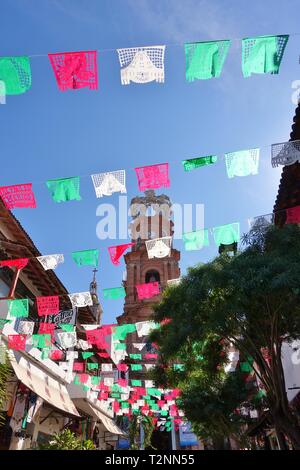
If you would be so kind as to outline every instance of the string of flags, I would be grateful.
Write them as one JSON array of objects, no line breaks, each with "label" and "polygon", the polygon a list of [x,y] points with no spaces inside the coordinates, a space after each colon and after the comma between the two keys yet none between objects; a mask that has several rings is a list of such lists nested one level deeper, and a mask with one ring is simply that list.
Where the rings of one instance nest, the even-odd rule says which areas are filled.
[{"label": "string of flags", "polygon": [[[156,426],[166,425],[170,417],[174,417],[173,423],[178,425],[185,418],[176,401],[180,396],[180,389],[167,389],[157,388],[154,381],[137,375],[144,370],[147,371],[153,368],[158,357],[158,352],[155,345],[147,342],[147,337],[152,330],[163,325],[149,321],[138,322],[133,324],[115,325],[81,325],[85,332],[86,339],[79,339],[75,330],[75,324],[61,323],[60,324],[19,320],[14,319],[14,328],[9,330],[2,336],[7,338],[7,349],[14,351],[28,351],[29,347],[37,348],[40,352],[40,361],[51,359],[58,362],[58,366],[67,374],[66,379],[87,391],[107,407],[113,410],[116,415],[131,415],[137,412],[153,416]],[[126,337],[133,332],[141,342],[135,342],[131,344],[138,352],[126,352]],[[104,350],[109,347],[110,337],[112,341],[112,353],[115,358],[115,364],[104,362],[100,364],[93,359],[98,356],[104,359],[108,359],[112,356]],[[2,327],[13,320],[7,319],[1,321]],[[181,364],[173,364],[174,369],[182,370]],[[38,327],[38,332],[34,333],[36,323]],[[17,332],[17,334],[11,334],[11,330]],[[1,346],[5,346],[1,339]],[[119,374],[115,375],[116,369]],[[125,357],[129,358],[124,362]]]},{"label": "string of flags", "polygon": [[[217,226],[210,229],[206,228],[189,232],[183,233],[182,240],[186,251],[190,251],[199,250],[210,245],[209,234],[211,233],[215,244],[218,248],[223,247],[224,251],[232,251],[236,250],[237,244],[240,240],[240,222],[234,222],[234,223]],[[8,260],[0,260],[0,267],[6,267],[15,268],[20,270],[26,267],[31,259],[37,259],[45,270],[56,269],[58,265],[64,262],[64,254],[52,254],[29,258],[23,258]],[[260,227],[272,224],[276,214],[280,212],[285,214],[285,223],[300,223],[300,206],[296,206],[271,213],[258,216],[248,219],[248,223],[250,230],[254,225]],[[153,239],[146,240],[145,243],[148,259],[169,257],[171,253],[173,238],[170,236]],[[71,256],[73,260],[79,267],[84,266],[90,266],[97,267],[99,262],[99,249],[93,249],[91,250],[83,250],[72,252]],[[160,287],[158,282],[151,282],[134,286],[136,290],[139,299],[150,298],[160,293]],[[120,264],[120,258],[124,255],[125,251],[136,244],[132,242],[125,244],[107,247],[111,258],[112,263],[117,266]],[[79,293],[69,294],[72,305],[78,307],[82,307],[92,305],[92,300],[88,291]],[[116,287],[103,289],[103,295],[105,300],[113,300],[123,298],[127,295],[124,286]],[[58,313],[59,308],[57,303],[53,306],[50,301],[57,302],[58,296],[44,298],[50,302],[52,311],[49,310],[46,315]],[[22,309],[22,316],[25,316],[26,305],[21,303],[19,299],[14,310]],[[39,304],[38,300],[38,312],[43,311]]]},{"label": "string of flags", "polygon": [[[98,90],[98,78],[97,49],[88,51],[81,51],[54,53],[49,53],[48,56],[58,87],[60,91],[83,89]],[[166,45],[157,45],[142,47],[124,48],[116,50],[119,61],[121,84],[126,85],[133,83],[143,84],[155,81],[159,83],[165,83],[165,66],[164,62]],[[249,77],[253,74],[278,74],[280,66],[289,37],[289,35],[276,35],[274,36],[261,36],[242,39],[242,72],[244,77]],[[186,81],[203,80],[220,77],[231,45],[231,40],[218,40],[214,41],[196,42],[184,44],[184,48],[186,63]],[[0,57],[0,80],[5,83],[6,95],[17,95],[28,91],[31,87],[32,82],[30,60],[29,56],[12,56],[8,57]]]},{"label": "string of flags", "polygon": [[[36,297],[37,313],[39,317],[45,317],[57,315],[60,311],[59,302],[59,298],[63,296],[65,297],[68,296],[71,302],[73,308],[79,308],[93,305],[92,298],[90,292],[82,292],[78,293],[74,293],[70,294]],[[20,299],[6,300],[8,307],[8,311],[12,319],[13,318],[28,318],[29,314],[29,300],[25,298]]]},{"label": "string of flags", "polygon": [[[163,430],[170,430],[171,417],[176,428],[184,419],[184,413],[180,408],[180,401],[181,393],[180,389],[163,389],[157,386],[154,381],[143,375],[138,375],[154,368],[159,355],[158,347],[153,343],[149,343],[148,334],[172,320],[166,319],[159,324],[152,321],[143,321],[131,324],[113,325],[81,325],[85,332],[85,339],[76,338],[75,324],[62,323],[57,325],[53,323],[38,322],[38,333],[34,333],[36,322],[30,322],[22,320],[14,324],[14,330],[19,334],[6,334],[8,350],[24,351],[31,347],[36,348],[40,351],[42,361],[50,359],[57,362],[59,367],[66,372],[66,378],[100,401],[102,405],[110,409],[118,416],[124,415],[129,417],[136,412],[152,416],[157,427],[164,426]],[[253,358],[249,357],[242,359],[237,351],[230,351],[228,355],[228,363],[224,369],[226,373],[233,372],[239,363],[244,381],[248,380],[249,375],[253,374]],[[137,352],[127,352],[126,339],[133,333],[139,342],[128,341]],[[185,370],[184,364],[175,363],[169,365],[177,374]],[[114,355],[114,362],[98,362],[97,357],[108,359]],[[111,354],[105,351],[108,347],[111,340]],[[258,393],[260,397],[266,393],[261,388]],[[3,324],[12,320],[2,320]],[[76,347],[75,351],[69,349]]]},{"label": "string of flags", "polygon": [[[131,415],[139,411],[147,415],[160,414],[153,419],[157,426],[163,425],[170,431],[172,416],[175,429],[181,423],[184,416],[176,400],[180,395],[180,389],[164,390],[156,387],[154,382],[134,374],[153,369],[158,358],[158,349],[154,344],[144,353],[148,346],[146,338],[152,330],[161,326],[150,321],[121,325],[82,325],[85,331],[85,339],[77,337],[75,324],[54,322],[61,312],[59,295],[35,297],[39,322],[29,321],[29,299],[7,299],[8,318],[2,324],[13,322],[18,334],[7,334],[8,350],[24,351],[29,344],[41,351],[41,359],[59,360],[59,366],[70,374],[73,382],[94,393],[98,400],[107,403],[117,415]],[[97,50],[48,54],[58,87],[61,91],[88,88],[92,90],[98,89]],[[117,50],[122,84],[158,82],[165,83],[165,45]],[[242,40],[242,71],[245,78],[254,74],[278,73],[289,35],[246,38]],[[188,82],[220,77],[230,48],[230,40],[185,44],[186,78]],[[16,95],[28,91],[31,86],[31,71],[29,57],[0,57],[0,78],[6,85],[6,94]],[[197,250],[209,245],[210,232],[217,246],[238,244],[240,237],[240,224],[236,222],[208,229],[204,229],[182,234],[186,251]],[[259,148],[225,153],[225,164],[228,178],[257,175],[259,163]],[[169,163],[153,165],[135,168],[139,191],[170,187]],[[126,193],[126,178],[125,169],[91,175],[96,197],[111,196],[114,192]],[[8,209],[21,208],[36,208],[36,202],[31,183],[1,187],[0,196]],[[53,200],[58,203],[75,200],[80,201],[80,176],[47,180],[46,185]],[[300,159],[300,141],[272,145],[272,166],[291,165]],[[163,237],[145,242],[148,259],[169,257],[172,247],[172,237]],[[99,266],[99,249],[72,251],[71,256],[77,266]],[[181,161],[184,171],[188,172],[217,162],[217,156],[211,155]],[[134,285],[139,300],[148,299],[160,294],[159,281]],[[73,309],[93,305],[90,291],[68,294]],[[45,270],[54,269],[65,260],[63,253],[36,257]],[[111,262],[117,266],[124,254],[134,243],[108,247]],[[113,300],[126,296],[125,287],[103,289],[104,298]],[[0,261],[0,267],[26,268],[30,258]],[[300,205],[286,210],[286,223],[300,223]],[[116,378],[112,363],[93,362],[93,355],[108,360],[114,354],[118,370],[123,376]],[[144,342],[131,343],[136,352],[127,352],[126,339],[130,333]],[[261,224],[270,223],[275,214],[257,217]],[[242,372],[249,373],[252,369],[248,362],[240,362]],[[171,364],[173,369],[180,372],[184,369],[184,364]],[[107,352],[109,334],[112,338],[111,353]],[[169,282],[177,284],[178,278]],[[239,358],[235,357],[233,362],[237,362]],[[73,351],[74,346],[80,351]]]},{"label": "string of flags", "polygon": [[[236,177],[243,177],[258,174],[260,152],[259,148],[249,149],[226,153],[224,156],[227,175],[229,179]],[[143,192],[149,189],[167,188],[170,186],[169,169],[169,163],[162,163],[135,168],[139,190]],[[32,183],[26,183],[0,187],[0,195],[6,207],[11,210],[18,208],[36,208],[36,200],[32,187]],[[94,186],[96,197],[110,196],[114,193],[126,193],[126,170],[117,170],[90,175]],[[80,186],[80,176],[75,177],[59,178],[46,181],[46,185],[54,202],[58,203],[70,201],[81,201]],[[300,140],[271,144],[271,162],[273,167],[290,165],[300,160]],[[211,155],[182,160],[182,165],[185,172],[189,172],[203,167],[212,165],[216,163],[219,158],[215,155]]]}]

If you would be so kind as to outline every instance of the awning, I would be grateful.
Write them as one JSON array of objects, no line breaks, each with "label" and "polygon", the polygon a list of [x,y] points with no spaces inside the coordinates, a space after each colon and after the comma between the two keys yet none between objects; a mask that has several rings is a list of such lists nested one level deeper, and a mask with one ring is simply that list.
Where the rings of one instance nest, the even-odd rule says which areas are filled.
[{"label": "awning", "polygon": [[87,399],[83,398],[78,398],[73,400],[80,411],[81,410],[90,416],[101,422],[107,430],[112,434],[126,436],[126,434],[115,424],[113,420],[105,415],[96,404]]},{"label": "awning", "polygon": [[127,436],[114,422],[111,418],[109,418],[104,415],[102,415],[101,420],[106,429],[110,432],[110,433],[125,436],[123,437]]},{"label": "awning", "polygon": [[51,405],[72,415],[80,416],[73,403],[64,384],[59,379],[51,375],[50,371],[48,373],[32,361],[26,357],[21,352],[9,350],[9,358],[13,368],[19,380],[35,393]]}]

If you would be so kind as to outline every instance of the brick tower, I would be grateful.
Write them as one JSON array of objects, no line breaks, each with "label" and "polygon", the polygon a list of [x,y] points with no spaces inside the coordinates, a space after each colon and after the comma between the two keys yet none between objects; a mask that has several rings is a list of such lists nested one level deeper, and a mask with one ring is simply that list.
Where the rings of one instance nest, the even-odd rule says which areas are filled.
[{"label": "brick tower", "polygon": [[131,202],[131,213],[132,221],[130,225],[132,241],[136,243],[132,248],[124,257],[126,265],[126,274],[123,283],[126,290],[126,295],[123,314],[117,318],[119,324],[128,323],[133,323],[150,319],[152,315],[152,309],[151,305],[155,302],[159,302],[161,296],[157,295],[149,299],[139,300],[137,296],[136,285],[155,281],[159,282],[161,291],[166,286],[168,280],[179,278],[180,274],[179,262],[180,258],[180,252],[172,247],[170,255],[163,258],[155,258],[149,259],[145,244],[145,240],[169,236],[173,236],[173,225],[171,209],[171,202],[168,196],[164,195],[156,195],[153,190],[145,191],[145,196],[137,197],[133,198]]}]

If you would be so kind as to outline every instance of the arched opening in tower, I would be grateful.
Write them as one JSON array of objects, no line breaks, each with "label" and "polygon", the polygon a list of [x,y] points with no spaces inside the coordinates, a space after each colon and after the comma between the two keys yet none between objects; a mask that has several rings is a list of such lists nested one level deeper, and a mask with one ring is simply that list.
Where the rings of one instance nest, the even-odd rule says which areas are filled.
[{"label": "arched opening in tower", "polygon": [[145,283],[158,282],[160,282],[160,275],[158,271],[154,270],[149,270],[151,271],[147,271],[145,277]]}]

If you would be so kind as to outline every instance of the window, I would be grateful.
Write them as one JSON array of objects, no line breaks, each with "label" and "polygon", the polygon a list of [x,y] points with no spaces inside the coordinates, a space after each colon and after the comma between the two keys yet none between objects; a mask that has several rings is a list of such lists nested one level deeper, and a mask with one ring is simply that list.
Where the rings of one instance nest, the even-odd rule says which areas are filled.
[{"label": "window", "polygon": [[155,270],[150,270],[152,271],[148,271],[145,276],[145,283],[156,282],[160,282],[160,276],[159,272]]},{"label": "window", "polygon": [[155,211],[152,205],[151,205],[147,207],[146,212],[146,216],[153,216],[155,215]]}]

